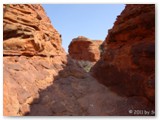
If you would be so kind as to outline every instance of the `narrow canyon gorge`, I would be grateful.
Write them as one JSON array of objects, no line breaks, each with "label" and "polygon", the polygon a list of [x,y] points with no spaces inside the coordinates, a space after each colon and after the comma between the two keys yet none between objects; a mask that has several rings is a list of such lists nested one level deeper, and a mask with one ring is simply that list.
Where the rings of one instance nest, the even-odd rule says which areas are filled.
[{"label": "narrow canyon gorge", "polygon": [[[5,4],[3,7],[3,115],[6,116],[154,116],[155,114],[155,5],[149,4],[130,4],[125,6],[125,8],[117,18],[112,28],[106,34],[105,40],[92,40],[84,36],[78,36],[72,40],[69,46],[69,54],[66,53],[62,46],[62,41],[61,34],[55,29],[43,8],[41,4]],[[149,112],[146,114],[141,114],[145,111]]]}]

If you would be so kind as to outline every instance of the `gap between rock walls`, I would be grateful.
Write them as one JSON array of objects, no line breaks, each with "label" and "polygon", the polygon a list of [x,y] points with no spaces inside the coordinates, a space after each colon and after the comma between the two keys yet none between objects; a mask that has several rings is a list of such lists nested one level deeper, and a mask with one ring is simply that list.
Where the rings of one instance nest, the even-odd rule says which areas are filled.
[{"label": "gap between rock walls", "polygon": [[62,43],[61,36],[57,30],[53,27],[43,8],[40,4],[8,4],[3,6],[4,11],[3,22],[3,73],[4,77],[3,81],[3,110],[4,116],[155,116],[155,5],[151,4],[128,4],[116,20],[113,27],[109,30],[105,40],[92,40],[84,36],[79,36],[73,39],[68,47],[69,47],[69,54],[67,54],[62,47]]}]

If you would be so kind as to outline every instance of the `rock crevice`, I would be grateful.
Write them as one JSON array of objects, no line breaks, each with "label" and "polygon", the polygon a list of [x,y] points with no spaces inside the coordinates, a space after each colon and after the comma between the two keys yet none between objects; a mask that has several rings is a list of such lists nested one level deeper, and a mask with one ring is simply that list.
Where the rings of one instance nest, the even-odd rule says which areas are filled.
[{"label": "rock crevice", "polygon": [[[125,9],[117,19],[113,28],[109,30],[109,34],[101,46],[102,41],[96,41],[94,42],[84,37],[78,37],[72,41],[69,47],[70,56],[65,53],[61,45],[61,36],[53,26],[52,26],[50,21],[41,5],[21,4],[11,4],[3,6],[4,10],[3,27],[4,32],[3,45],[3,108],[4,116],[63,116],[73,116],[84,115],[89,116],[94,115],[98,116],[111,115],[145,115],[143,114],[134,114],[127,110],[147,110],[151,112],[146,115],[154,115],[154,83],[154,66],[155,60],[154,27],[154,5],[127,5]],[[84,60],[97,62],[91,70],[91,74],[83,69],[78,60]],[[99,48],[103,50],[100,58]],[[141,19],[143,18],[148,18],[147,20]],[[82,51],[86,52],[81,55]],[[128,25],[129,21],[132,23]]]}]

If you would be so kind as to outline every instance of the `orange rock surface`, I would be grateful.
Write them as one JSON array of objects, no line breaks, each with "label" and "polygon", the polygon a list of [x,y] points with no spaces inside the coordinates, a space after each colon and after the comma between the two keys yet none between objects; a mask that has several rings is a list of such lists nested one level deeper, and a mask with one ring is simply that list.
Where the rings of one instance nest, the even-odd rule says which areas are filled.
[{"label": "orange rock surface", "polygon": [[[145,95],[140,96],[134,96],[124,97],[117,94],[104,85],[100,83],[81,67],[76,60],[70,58],[64,51],[61,45],[61,41],[60,34],[52,26],[41,5],[19,4],[10,5],[4,5],[3,32],[4,30],[3,47],[3,78],[3,108],[4,116],[57,116],[88,115],[88,116],[95,115],[99,116],[110,115],[140,115],[129,112],[128,110],[149,110],[152,108],[152,104]],[[131,58],[135,56],[142,57],[144,59],[133,59],[138,65],[134,65],[135,72],[133,72],[133,80],[137,81],[140,79],[138,75],[141,73],[142,77],[147,73],[151,80],[153,79],[150,73],[153,73],[151,68],[143,72],[138,72],[144,69],[143,66],[150,68],[153,61],[149,64],[147,64],[152,58],[154,52],[149,42],[139,45],[141,46],[145,45],[143,51],[136,46],[139,42],[135,42],[132,50],[134,54]],[[109,80],[115,80],[117,75],[120,79],[123,74],[117,71],[116,65],[114,68],[109,69],[111,75]],[[101,64],[105,66],[99,66],[97,73],[94,75],[100,74],[101,71],[101,78],[105,78],[109,71],[105,70],[106,64]],[[129,92],[131,87],[138,88],[139,85],[138,81],[136,85],[132,81],[129,85],[126,78],[126,82],[121,86],[123,91],[123,85],[128,84]],[[147,84],[150,85],[150,89],[152,89],[152,82]],[[106,59],[112,59],[109,57],[103,57]],[[121,56],[124,61],[122,54],[117,52]],[[148,49],[150,54],[146,54]],[[144,62],[148,57],[149,57],[148,61]],[[151,111],[149,115],[154,115]],[[152,90],[151,93],[146,95],[152,95]],[[149,90],[147,87],[145,91]],[[141,84],[143,88],[144,84]],[[104,63],[103,59],[102,63]]]},{"label": "orange rock surface", "polygon": [[66,54],[63,49],[61,45],[61,41],[60,34],[55,30],[46,14],[41,5],[19,4],[11,4],[2,6],[4,10],[3,27],[3,61],[4,73],[3,71],[4,77],[4,115],[14,116],[23,115],[30,111],[30,105],[35,99],[39,97],[39,93],[38,93],[40,89],[44,89],[48,86],[53,82],[54,78],[63,67],[66,61]]},{"label": "orange rock surface", "polygon": [[155,5],[143,5],[126,5],[125,9],[122,12],[120,16],[118,16],[116,21],[114,24],[113,28],[109,30],[106,38],[103,45],[103,52],[101,58],[92,69],[92,75],[100,82],[107,86],[112,90],[118,93],[123,96],[143,96],[153,103],[154,107],[155,97]]},{"label": "orange rock surface", "polygon": [[69,54],[73,59],[80,60],[89,61],[94,62],[99,60],[100,56],[100,52],[99,48],[103,41],[99,40],[91,40],[85,37],[81,36],[78,37],[73,39],[69,46]]},{"label": "orange rock surface", "polygon": [[60,35],[52,25],[44,10],[40,5],[20,4],[19,5],[15,4],[16,5],[13,4],[9,5],[4,5],[3,7],[4,11],[3,26],[3,34],[4,32],[3,39],[3,45],[4,55],[32,55],[30,56],[36,55],[53,56],[63,54],[64,52],[63,48],[61,46],[61,39]]}]

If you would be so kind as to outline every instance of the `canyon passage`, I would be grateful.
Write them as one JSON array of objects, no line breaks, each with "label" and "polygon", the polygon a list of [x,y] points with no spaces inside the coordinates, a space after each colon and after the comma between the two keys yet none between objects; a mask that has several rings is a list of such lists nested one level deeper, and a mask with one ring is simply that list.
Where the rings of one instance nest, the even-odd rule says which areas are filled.
[{"label": "canyon passage", "polygon": [[3,115],[6,116],[154,116],[155,114],[155,4],[127,4],[125,8],[117,18],[113,26],[106,35],[105,40],[92,40],[82,35],[78,36],[72,40],[69,46],[69,54],[66,53],[62,46],[62,41],[61,34],[53,27],[49,18],[40,4],[5,4],[3,7],[3,87]]}]

